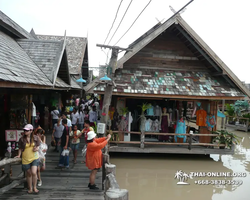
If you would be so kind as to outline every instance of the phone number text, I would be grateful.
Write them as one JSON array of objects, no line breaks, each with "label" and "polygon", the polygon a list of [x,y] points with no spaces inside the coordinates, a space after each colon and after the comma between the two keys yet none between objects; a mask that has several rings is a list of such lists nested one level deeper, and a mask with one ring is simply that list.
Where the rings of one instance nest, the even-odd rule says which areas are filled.
[{"label": "phone number text", "polygon": [[197,180],[196,179],[195,184],[200,185],[242,185],[243,183],[243,181],[241,180]]}]

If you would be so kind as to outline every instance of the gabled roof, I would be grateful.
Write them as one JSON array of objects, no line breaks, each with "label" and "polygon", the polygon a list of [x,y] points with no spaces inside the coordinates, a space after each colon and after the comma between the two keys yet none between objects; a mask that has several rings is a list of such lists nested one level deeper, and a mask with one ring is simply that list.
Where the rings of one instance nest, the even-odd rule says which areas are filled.
[{"label": "gabled roof", "polygon": [[[66,45],[67,53],[68,63],[70,74],[81,74],[81,69],[83,61],[85,51],[87,47],[87,38],[81,37],[68,37],[67,35],[66,40]],[[60,41],[64,39],[64,37],[62,36],[43,35],[42,35],[37,35],[37,37],[41,40],[47,40]]]},{"label": "gabled roof", "polygon": [[175,15],[159,26],[157,25],[150,30],[145,34],[135,41],[130,47],[133,51],[126,52],[124,56],[118,60],[116,68],[123,68],[124,63],[137,53],[162,33],[173,25],[190,43],[205,59],[210,65],[216,69],[219,75],[220,75],[230,83],[235,85],[245,94],[250,98],[250,92],[242,83],[238,78],[226,65],[198,35],[194,31],[179,15]]},{"label": "gabled roof", "polygon": [[45,74],[48,78],[49,78],[50,82],[54,83],[57,76],[58,69],[60,66],[61,61],[64,50],[65,50],[63,41],[51,41],[35,40],[31,40],[24,39],[20,40],[17,40],[18,44],[24,49],[29,56]]},{"label": "gabled roof", "polygon": [[23,38],[32,39],[33,37],[33,36],[20,26],[6,15],[1,11],[0,12],[0,26],[2,27],[9,32],[13,34],[18,38]]},{"label": "gabled roof", "polygon": [[4,33],[0,31],[0,80],[7,81],[24,83],[40,85],[48,86],[52,86],[52,84],[48,79],[46,75],[43,72],[31,59],[27,54],[18,44],[14,39]]}]

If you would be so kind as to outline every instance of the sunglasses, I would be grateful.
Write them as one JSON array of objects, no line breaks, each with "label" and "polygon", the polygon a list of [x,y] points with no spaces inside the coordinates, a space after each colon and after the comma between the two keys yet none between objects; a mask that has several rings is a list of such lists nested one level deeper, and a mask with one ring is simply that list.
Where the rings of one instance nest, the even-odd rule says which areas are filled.
[{"label": "sunglasses", "polygon": [[24,132],[29,132],[31,130],[24,130]]}]

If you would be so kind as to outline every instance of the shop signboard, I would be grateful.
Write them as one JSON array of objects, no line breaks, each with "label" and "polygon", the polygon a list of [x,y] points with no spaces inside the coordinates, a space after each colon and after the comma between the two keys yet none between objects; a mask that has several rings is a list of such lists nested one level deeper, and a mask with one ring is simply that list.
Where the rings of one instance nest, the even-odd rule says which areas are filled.
[{"label": "shop signboard", "polygon": [[17,130],[6,130],[5,132],[5,136],[6,142],[13,141],[15,141],[16,143],[17,139]]}]

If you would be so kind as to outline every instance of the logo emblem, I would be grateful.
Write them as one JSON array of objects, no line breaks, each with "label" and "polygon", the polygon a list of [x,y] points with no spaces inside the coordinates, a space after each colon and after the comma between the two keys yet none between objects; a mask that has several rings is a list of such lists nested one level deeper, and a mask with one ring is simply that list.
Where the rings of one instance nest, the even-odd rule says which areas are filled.
[{"label": "logo emblem", "polygon": [[178,180],[177,185],[189,185],[189,183],[185,182],[189,180],[187,179],[193,179],[193,178],[191,174],[188,174],[184,172],[181,170],[180,170],[176,172],[174,177],[175,179],[179,179],[179,182]]}]

